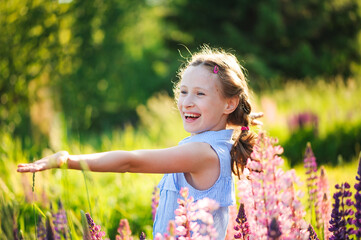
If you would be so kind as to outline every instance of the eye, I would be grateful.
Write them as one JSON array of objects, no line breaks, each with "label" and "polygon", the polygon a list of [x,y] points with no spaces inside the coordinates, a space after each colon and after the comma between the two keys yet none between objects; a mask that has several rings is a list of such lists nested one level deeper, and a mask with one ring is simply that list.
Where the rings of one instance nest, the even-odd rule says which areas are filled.
[{"label": "eye", "polygon": [[206,94],[202,92],[197,92],[197,95],[200,96],[204,96]]},{"label": "eye", "polygon": [[187,94],[187,91],[183,90],[181,90],[180,93],[183,94]]}]

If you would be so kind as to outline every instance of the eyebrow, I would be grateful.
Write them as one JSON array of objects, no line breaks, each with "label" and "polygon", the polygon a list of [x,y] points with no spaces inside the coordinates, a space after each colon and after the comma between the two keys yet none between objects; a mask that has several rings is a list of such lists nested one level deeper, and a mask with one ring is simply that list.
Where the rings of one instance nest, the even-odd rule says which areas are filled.
[{"label": "eyebrow", "polygon": [[[208,91],[208,89],[200,87],[194,87],[195,90],[199,90]],[[184,88],[189,88],[185,85],[181,85],[179,88],[186,87]]]}]

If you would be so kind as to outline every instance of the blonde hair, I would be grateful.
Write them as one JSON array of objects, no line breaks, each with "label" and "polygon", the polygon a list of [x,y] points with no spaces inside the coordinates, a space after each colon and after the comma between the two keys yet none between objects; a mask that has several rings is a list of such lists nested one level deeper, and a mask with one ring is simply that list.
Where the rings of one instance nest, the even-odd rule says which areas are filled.
[{"label": "blonde hair", "polygon": [[[179,80],[174,89],[176,100],[179,95],[179,84],[185,70],[190,66],[204,66],[211,72],[218,75],[222,88],[222,93],[225,98],[239,97],[239,102],[237,108],[229,115],[227,120],[228,124],[237,127],[247,127],[251,124],[250,115],[252,108],[249,97],[249,91],[244,69],[234,55],[221,49],[213,49],[205,45],[201,47],[199,52],[192,54],[185,64],[181,66],[178,72],[178,76]],[[234,138],[235,142],[232,148],[231,153],[232,172],[239,177],[241,173],[244,169],[248,159],[253,150],[253,147],[255,143],[256,134],[248,130],[244,130],[240,131],[235,131]],[[214,72],[216,66],[218,67],[218,71]]]}]

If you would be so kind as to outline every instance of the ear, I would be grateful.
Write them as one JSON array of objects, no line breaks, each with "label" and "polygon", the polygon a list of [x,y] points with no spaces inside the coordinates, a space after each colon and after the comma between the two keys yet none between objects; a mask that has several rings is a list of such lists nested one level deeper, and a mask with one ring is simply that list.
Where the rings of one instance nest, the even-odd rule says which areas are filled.
[{"label": "ear", "polygon": [[237,96],[235,97],[229,98],[227,99],[224,113],[226,114],[230,114],[238,107],[239,101],[239,97]]}]

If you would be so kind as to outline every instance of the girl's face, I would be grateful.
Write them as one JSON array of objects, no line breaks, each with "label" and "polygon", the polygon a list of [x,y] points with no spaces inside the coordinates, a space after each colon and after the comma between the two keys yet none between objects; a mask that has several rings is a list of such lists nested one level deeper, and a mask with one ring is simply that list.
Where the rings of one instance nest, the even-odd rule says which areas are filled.
[{"label": "girl's face", "polygon": [[226,128],[228,114],[230,113],[231,102],[222,96],[221,84],[217,77],[217,75],[210,72],[203,66],[189,66],[184,72],[180,85],[180,92],[178,102],[178,107],[183,121],[184,129],[191,134],[195,134],[207,131],[218,131]]}]

